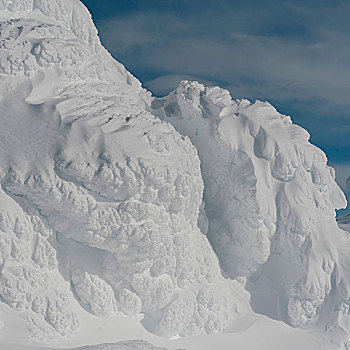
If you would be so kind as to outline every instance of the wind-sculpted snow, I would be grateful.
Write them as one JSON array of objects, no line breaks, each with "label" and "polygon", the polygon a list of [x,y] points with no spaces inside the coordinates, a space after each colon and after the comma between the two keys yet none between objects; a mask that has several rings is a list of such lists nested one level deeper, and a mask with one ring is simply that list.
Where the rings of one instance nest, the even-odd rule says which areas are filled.
[{"label": "wind-sculpted snow", "polygon": [[28,1],[15,2],[1,1],[0,8],[6,18],[0,23],[0,93],[1,127],[0,134],[0,179],[4,206],[1,252],[2,271],[0,282],[1,301],[18,311],[31,310],[28,314],[32,336],[40,336],[40,341],[52,342],[55,338],[73,336],[79,329],[79,313],[74,305],[76,300],[87,312],[100,317],[123,315],[138,317],[144,315],[142,322],[148,330],[166,336],[182,336],[223,331],[238,317],[249,311],[248,296],[240,284],[225,280],[221,275],[217,259],[207,239],[197,227],[203,191],[203,183],[196,149],[187,137],[181,136],[170,124],[161,121],[145,109],[151,96],[142,89],[140,83],[106,52],[100,44],[88,14],[78,1]]},{"label": "wind-sculpted snow", "polygon": [[233,100],[227,91],[216,87],[205,87],[199,83],[183,81],[173,93],[161,99],[154,99],[152,106],[155,114],[164,120],[169,122],[181,133],[190,137],[199,154],[205,187],[204,194],[205,211],[209,221],[208,237],[226,273],[232,278],[248,278],[247,287],[252,292],[252,305],[259,312],[266,313],[274,318],[282,319],[295,326],[302,326],[313,323],[326,324],[326,328],[341,327],[348,332],[348,306],[350,288],[349,273],[350,259],[347,252],[350,247],[350,237],[336,227],[335,210],[346,206],[345,197],[334,181],[334,170],[326,165],[326,158],[324,153],[308,142],[309,136],[307,132],[291,122],[289,117],[281,115],[268,103],[258,101],[253,104],[245,100]]},{"label": "wind-sculpted snow", "polygon": [[[344,197],[334,181],[334,171],[327,166],[324,154],[308,142],[309,134],[267,103],[232,100],[228,92],[219,88],[206,88],[198,83],[183,82],[175,92],[162,99],[153,99],[135,78],[102,47],[88,12],[78,0],[0,0],[0,327],[0,345],[9,328],[18,330],[19,342],[37,341],[61,347],[70,338],[74,345],[83,344],[91,328],[97,335],[104,326],[125,323],[139,330],[139,320],[148,331],[167,337],[178,337],[247,329],[255,322],[246,288],[252,293],[251,303],[257,311],[299,327],[316,323],[338,335],[349,330],[349,237],[336,226],[334,209],[345,206]],[[145,341],[116,342],[125,339],[122,328],[116,326],[110,344],[95,345],[91,349],[157,349]],[[256,327],[262,331],[276,326],[271,320]],[[279,322],[281,334],[289,334],[291,328]],[[295,332],[301,343],[309,342],[309,338]],[[99,342],[90,337],[91,345]]]}]

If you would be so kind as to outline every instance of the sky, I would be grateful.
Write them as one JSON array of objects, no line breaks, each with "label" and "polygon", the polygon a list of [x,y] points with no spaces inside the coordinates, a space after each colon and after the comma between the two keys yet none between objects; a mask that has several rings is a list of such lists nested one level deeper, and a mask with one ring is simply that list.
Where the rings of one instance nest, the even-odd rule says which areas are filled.
[{"label": "sky", "polygon": [[104,46],[156,96],[163,96],[176,88],[181,79],[197,80],[210,85],[218,85],[230,90],[232,97],[267,101],[274,105],[279,112],[291,116],[293,121],[308,130],[311,135],[311,142],[325,151],[330,165],[336,168],[337,180],[350,200],[350,189],[346,189],[345,181],[350,174],[350,25],[349,19],[350,1],[346,0],[204,0],[81,0],[91,12]]}]

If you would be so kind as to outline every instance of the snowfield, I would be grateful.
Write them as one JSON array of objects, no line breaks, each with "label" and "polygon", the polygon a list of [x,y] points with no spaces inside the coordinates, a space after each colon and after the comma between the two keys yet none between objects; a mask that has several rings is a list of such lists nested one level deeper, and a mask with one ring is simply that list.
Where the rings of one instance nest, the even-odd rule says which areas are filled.
[{"label": "snowfield", "polygon": [[347,206],[323,152],[308,142],[309,134],[265,102],[232,99],[227,90],[185,81],[169,96],[159,99],[152,97],[131,74],[102,47],[88,11],[78,0],[0,0],[0,316],[0,348],[9,349],[181,349],[348,349],[350,290],[350,239],[348,234],[337,227],[334,210]]}]

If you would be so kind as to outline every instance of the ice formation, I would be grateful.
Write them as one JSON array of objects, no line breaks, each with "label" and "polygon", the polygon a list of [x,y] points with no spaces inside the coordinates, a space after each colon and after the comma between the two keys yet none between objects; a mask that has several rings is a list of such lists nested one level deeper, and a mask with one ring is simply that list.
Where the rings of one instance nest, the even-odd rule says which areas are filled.
[{"label": "ice formation", "polygon": [[[333,170],[327,166],[324,154],[308,142],[308,134],[266,103],[232,100],[228,92],[217,87],[207,88],[198,83],[182,82],[178,89],[163,99],[154,99],[130,73],[103,48],[88,12],[79,0],[0,0],[0,267],[0,318],[3,324],[3,334],[15,325],[26,340],[54,344],[74,338],[89,317],[94,322],[101,318],[139,318],[147,330],[166,337],[181,337],[230,331],[252,317],[251,303],[255,311],[298,327],[314,324],[348,334],[350,294],[349,277],[349,237],[336,226],[334,209],[345,206],[345,199],[335,182]],[[91,347],[97,349],[157,349],[144,341]]]},{"label": "ice formation", "polygon": [[57,1],[42,1],[2,2],[1,10],[7,9],[20,18],[4,20],[1,24],[1,54],[0,59],[2,128],[0,132],[1,148],[0,161],[1,193],[2,272],[0,294],[3,301],[17,310],[28,309],[32,324],[32,332],[50,335],[71,336],[79,326],[78,316],[67,311],[74,295],[84,309],[97,316],[109,317],[118,314],[133,316],[143,313],[145,328],[166,336],[182,336],[223,331],[235,319],[249,310],[248,295],[238,283],[225,281],[221,274],[217,259],[207,239],[196,226],[202,198],[203,184],[196,150],[187,137],[183,137],[169,124],[161,121],[146,110],[149,94],[142,89],[140,83],[107,53],[100,44],[87,12],[78,1]]},{"label": "ice formation", "polygon": [[253,104],[246,100],[232,100],[228,91],[215,87],[206,87],[196,82],[183,81],[177,89],[168,96],[161,99],[154,99],[152,105],[155,115],[170,123],[182,134],[188,136],[196,147],[201,161],[202,174],[205,186],[204,194],[205,212],[209,223],[207,235],[221,263],[222,268],[230,277],[247,279],[246,287],[252,293],[252,305],[256,311],[287,322],[298,327],[316,323],[328,327],[336,323],[347,329],[350,290],[349,277],[350,259],[347,252],[350,247],[350,237],[338,228],[335,219],[335,209],[346,207],[346,200],[334,179],[334,170],[326,165],[326,158],[323,152],[308,142],[309,136],[307,132],[291,122],[290,117],[279,114],[269,103],[257,101]]}]

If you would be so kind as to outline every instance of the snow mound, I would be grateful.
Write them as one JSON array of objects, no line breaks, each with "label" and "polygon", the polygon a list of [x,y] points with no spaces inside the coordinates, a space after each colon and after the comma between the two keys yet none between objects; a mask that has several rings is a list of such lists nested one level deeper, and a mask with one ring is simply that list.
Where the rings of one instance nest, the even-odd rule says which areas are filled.
[{"label": "snow mound", "polygon": [[326,165],[327,159],[323,152],[308,142],[309,134],[300,127],[292,123],[290,117],[281,115],[269,103],[257,101],[253,104],[246,100],[232,100],[228,91],[217,87],[205,87],[200,83],[183,81],[177,89],[164,98],[153,100],[152,105],[154,114],[173,125],[182,134],[188,136],[196,147],[200,158],[204,185],[204,210],[202,217],[206,215],[209,223],[207,235],[221,263],[222,268],[230,277],[247,279],[246,287],[251,291],[253,309],[274,318],[283,320],[294,326],[304,326],[317,323],[329,327],[342,327],[348,333],[350,283],[349,276],[350,261],[347,252],[350,247],[350,237],[338,228],[335,219],[335,210],[346,206],[345,197],[334,180],[334,170]]},{"label": "snow mound", "polygon": [[89,313],[101,317],[124,315],[136,317],[143,313],[143,324],[149,331],[166,336],[182,336],[223,331],[238,317],[250,311],[248,294],[239,283],[226,281],[221,275],[217,259],[206,237],[202,235],[197,225],[203,190],[203,184],[197,151],[188,138],[180,135],[170,124],[163,122],[146,110],[151,97],[124,67],[113,59],[100,44],[89,14],[78,0],[1,1],[0,6],[4,19],[1,23],[0,90],[1,129],[0,134],[0,174],[2,213],[1,220],[1,268],[0,291],[1,301],[15,310],[17,317],[25,319],[32,337],[42,342],[52,342],[76,336],[83,312],[76,307],[76,301]]}]

